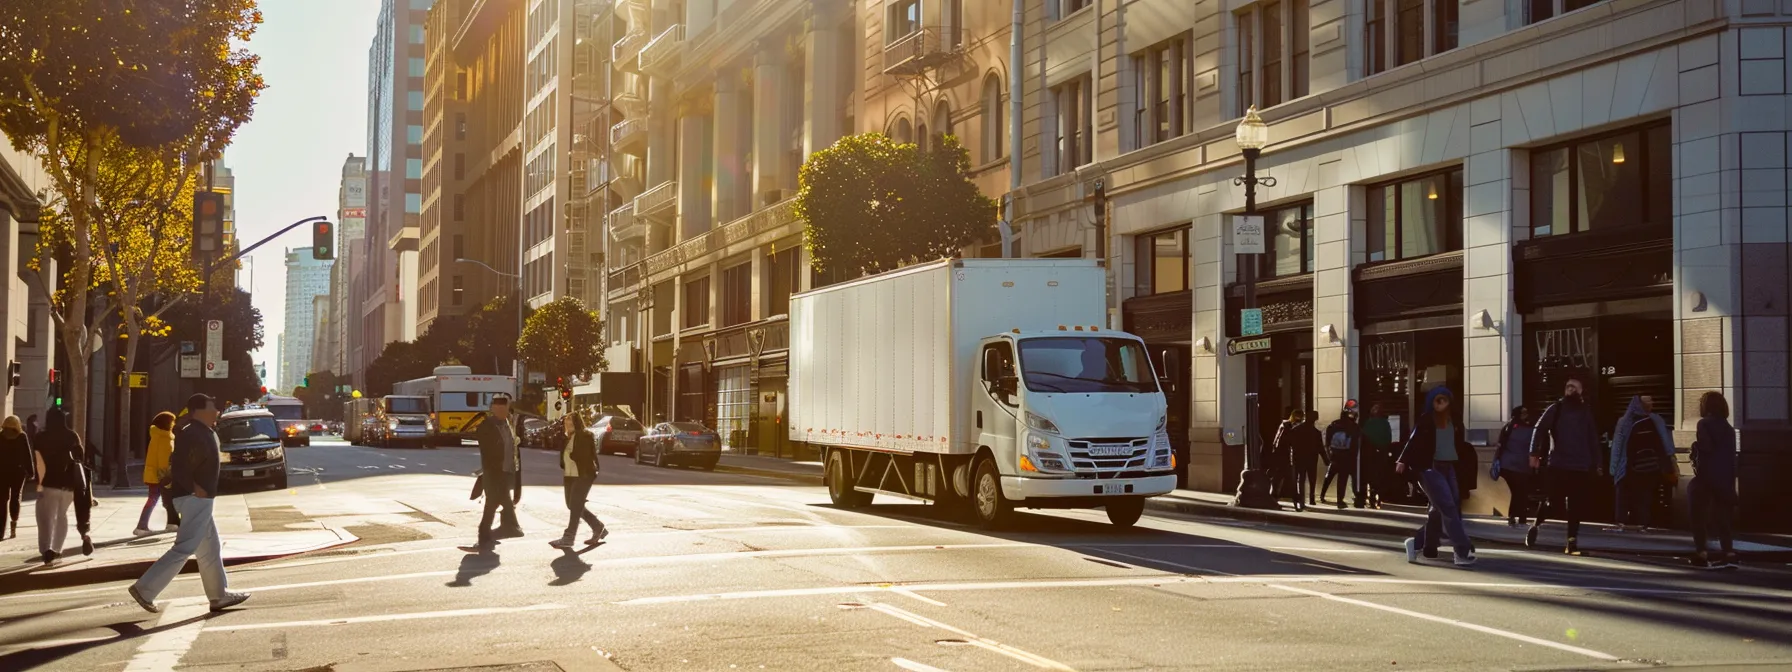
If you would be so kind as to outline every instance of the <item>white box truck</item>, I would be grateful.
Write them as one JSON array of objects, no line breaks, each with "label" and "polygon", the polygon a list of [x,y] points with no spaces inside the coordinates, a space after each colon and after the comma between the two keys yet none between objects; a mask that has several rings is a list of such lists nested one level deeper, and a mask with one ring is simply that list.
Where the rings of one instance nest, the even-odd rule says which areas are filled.
[{"label": "white box truck", "polygon": [[831,500],[845,509],[865,506],[876,493],[966,508],[986,527],[1001,526],[1013,508],[1105,507],[1112,523],[1129,527],[1141,516],[1145,498],[1173,490],[1176,467],[1167,431],[1166,401],[1141,338],[1104,328],[1106,271],[1099,261],[1078,259],[963,259],[918,265],[796,295],[791,299],[789,436],[820,451]]}]

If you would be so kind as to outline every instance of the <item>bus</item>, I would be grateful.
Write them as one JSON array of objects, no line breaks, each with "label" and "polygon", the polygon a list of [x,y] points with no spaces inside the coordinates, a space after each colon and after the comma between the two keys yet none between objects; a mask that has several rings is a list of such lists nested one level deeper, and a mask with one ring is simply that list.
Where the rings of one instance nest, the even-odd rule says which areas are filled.
[{"label": "bus", "polygon": [[471,439],[489,411],[492,399],[499,394],[515,396],[516,386],[515,378],[511,376],[473,374],[469,366],[437,366],[431,376],[394,384],[394,394],[422,397],[429,399],[435,426],[435,439],[440,445],[459,446],[463,439]]},{"label": "bus", "polygon": [[278,425],[282,444],[286,446],[310,446],[310,437],[309,428],[310,422],[303,402],[294,397],[287,397],[269,394],[260,400],[259,405],[272,413]]}]

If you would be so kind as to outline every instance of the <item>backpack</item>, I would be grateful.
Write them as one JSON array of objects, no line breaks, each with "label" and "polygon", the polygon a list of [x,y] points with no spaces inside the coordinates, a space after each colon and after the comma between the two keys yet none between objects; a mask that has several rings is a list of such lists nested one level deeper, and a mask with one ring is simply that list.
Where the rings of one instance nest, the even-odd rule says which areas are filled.
[{"label": "backpack", "polygon": [[1663,456],[1663,438],[1657,429],[1652,417],[1647,416],[1633,423],[1626,447],[1628,453],[1627,473],[1652,474],[1662,471],[1661,464]]},{"label": "backpack", "polygon": [[1328,446],[1331,452],[1335,453],[1340,452],[1347,452],[1354,449],[1352,437],[1348,431],[1340,429],[1332,432],[1329,439]]}]

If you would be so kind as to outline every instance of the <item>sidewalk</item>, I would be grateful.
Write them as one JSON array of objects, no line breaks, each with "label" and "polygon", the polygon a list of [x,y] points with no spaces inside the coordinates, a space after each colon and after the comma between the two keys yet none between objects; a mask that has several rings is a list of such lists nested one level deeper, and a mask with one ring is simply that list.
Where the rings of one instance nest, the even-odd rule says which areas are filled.
[{"label": "sidewalk", "polygon": [[[1291,509],[1265,510],[1231,506],[1232,494],[1180,490],[1147,500],[1148,510],[1361,534],[1385,535],[1403,538],[1410,535],[1426,519],[1425,507],[1394,505],[1382,510],[1352,509],[1341,511],[1326,503],[1298,513]],[[1662,556],[1689,556],[1693,545],[1689,532],[1676,530],[1640,533],[1616,533],[1610,524],[1584,523],[1579,544],[1583,552]],[[822,483],[823,465],[819,462],[799,462],[771,457],[724,453],[718,471],[782,478],[813,484]],[[1792,535],[1739,534],[1734,545],[1739,555],[1748,559],[1792,559]],[[1522,546],[1526,527],[1509,528],[1502,517],[1467,515],[1469,534],[1479,543]],[[1558,521],[1545,525],[1537,546],[1543,550],[1560,550],[1565,546],[1566,526]]]},{"label": "sidewalk", "polygon": [[[104,486],[96,486],[98,504],[92,509],[91,532],[96,548],[93,557],[82,556],[72,506],[69,512],[69,527],[63,558],[44,568],[38,546],[34,492],[27,492],[28,500],[22,505],[17,537],[0,540],[0,594],[132,578],[141,574],[170,547],[176,535],[161,532],[165,515],[159,506],[151,515],[151,527],[158,533],[140,538],[132,536],[148,489],[141,487],[119,490]],[[241,494],[218,496],[214,506],[214,519],[219,529],[225,562],[230,564],[313,551],[354,542],[358,537],[340,529],[321,529],[278,531],[253,531],[247,498]]]}]

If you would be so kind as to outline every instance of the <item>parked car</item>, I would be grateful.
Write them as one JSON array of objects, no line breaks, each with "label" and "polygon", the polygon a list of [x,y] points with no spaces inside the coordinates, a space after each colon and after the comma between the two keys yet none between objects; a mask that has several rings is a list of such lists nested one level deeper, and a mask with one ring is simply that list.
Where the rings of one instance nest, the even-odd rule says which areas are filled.
[{"label": "parked car", "polygon": [[322,435],[327,433],[328,429],[325,423],[320,420],[313,420],[310,425],[309,430],[312,435]]},{"label": "parked car", "polygon": [[611,415],[599,418],[590,428],[601,452],[634,455],[637,451],[638,442],[644,431],[640,423],[630,418],[622,416]]},{"label": "parked car", "polygon": [[721,443],[716,432],[698,423],[672,422],[659,424],[638,440],[634,459],[637,464],[649,462],[660,467],[671,465],[695,466],[706,471],[713,471],[719,461],[721,450]]},{"label": "parked car", "polygon": [[250,409],[225,413],[219,420],[216,427],[220,442],[220,489],[231,483],[260,482],[278,489],[286,489],[288,482],[280,428],[273,414],[264,409]]},{"label": "parked car", "polygon": [[523,447],[548,449],[549,445],[545,441],[547,432],[553,424],[538,416],[528,415],[519,415],[517,426],[519,445]]}]

